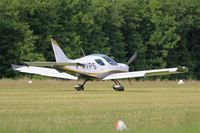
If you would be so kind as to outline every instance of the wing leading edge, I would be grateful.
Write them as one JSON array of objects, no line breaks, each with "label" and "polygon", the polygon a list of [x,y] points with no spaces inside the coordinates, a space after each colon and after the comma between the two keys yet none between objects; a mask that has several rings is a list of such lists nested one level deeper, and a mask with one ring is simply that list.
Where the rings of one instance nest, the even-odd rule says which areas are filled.
[{"label": "wing leading edge", "polygon": [[186,67],[177,67],[175,68],[170,68],[162,69],[148,70],[140,71],[130,72],[120,73],[112,74],[104,78],[103,80],[121,79],[133,78],[138,77],[154,76],[157,75],[167,75],[172,74],[183,73],[188,71],[188,68]]},{"label": "wing leading edge", "polygon": [[46,76],[58,78],[69,79],[74,80],[78,80],[78,78],[74,76],[64,72],[60,72],[57,70],[52,68],[48,68],[40,67],[30,66],[16,65],[12,64],[12,68],[17,71],[24,72],[22,73],[38,74],[44,76]]}]

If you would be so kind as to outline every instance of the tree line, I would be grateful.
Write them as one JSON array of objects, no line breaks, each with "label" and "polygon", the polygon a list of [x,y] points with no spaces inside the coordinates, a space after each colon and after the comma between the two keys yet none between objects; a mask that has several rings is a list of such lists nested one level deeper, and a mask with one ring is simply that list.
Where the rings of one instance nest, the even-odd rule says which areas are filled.
[{"label": "tree line", "polygon": [[[175,67],[179,65],[188,67],[190,71],[188,73],[180,76],[191,79],[200,79],[200,4],[200,0],[112,0],[8,0],[0,0],[0,78],[15,77],[19,75],[12,70],[10,64],[18,64],[27,61],[55,61],[53,51],[50,44],[50,38],[54,37],[69,58],[75,58],[83,56],[80,49],[81,47],[86,54],[98,53],[102,53],[112,57],[117,61],[126,63],[131,56],[137,51],[138,55],[133,64],[129,65],[131,70],[137,70],[152,69],[170,67]],[[175,78],[181,75],[174,75],[166,78]]]}]

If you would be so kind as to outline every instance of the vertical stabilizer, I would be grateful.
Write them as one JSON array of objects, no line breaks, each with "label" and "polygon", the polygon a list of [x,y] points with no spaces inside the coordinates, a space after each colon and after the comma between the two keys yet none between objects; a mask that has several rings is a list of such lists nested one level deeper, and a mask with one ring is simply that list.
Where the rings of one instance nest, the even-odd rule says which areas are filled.
[{"label": "vertical stabilizer", "polygon": [[57,62],[68,62],[73,61],[71,59],[67,58],[63,51],[62,50],[59,46],[57,42],[55,42],[57,41],[51,38],[51,42],[53,49],[56,61]]}]

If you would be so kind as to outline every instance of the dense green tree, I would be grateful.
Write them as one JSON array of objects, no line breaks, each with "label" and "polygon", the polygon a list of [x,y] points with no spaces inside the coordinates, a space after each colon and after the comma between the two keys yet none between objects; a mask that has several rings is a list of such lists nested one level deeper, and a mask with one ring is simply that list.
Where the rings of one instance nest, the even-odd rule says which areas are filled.
[{"label": "dense green tree", "polygon": [[154,24],[155,28],[149,40],[147,48],[148,50],[146,55],[149,60],[148,61],[151,69],[152,68],[163,68],[167,66],[167,62],[168,52],[175,47],[176,47],[178,40],[179,42],[181,38],[180,37],[177,33],[177,29],[179,24],[180,23],[176,22],[175,17],[173,14],[169,14],[170,6],[165,4],[165,2],[162,2],[157,0],[153,0],[148,4],[150,4],[151,16],[151,22]]},{"label": "dense green tree", "polygon": [[15,20],[0,19],[0,38],[1,42],[0,49],[0,78],[9,76],[7,77],[13,76],[13,70],[11,70],[11,64],[19,63],[23,63],[23,61],[29,61],[42,60],[43,58],[42,59],[43,56],[34,52],[34,47],[35,39],[33,35],[32,36],[32,31],[30,31],[28,26],[24,24],[13,21]]},{"label": "dense green tree", "polygon": [[[199,52],[200,48],[200,0],[150,0],[148,1],[144,0],[140,1],[136,0],[30,0],[0,0],[0,62],[0,77],[12,77],[16,75],[10,68],[10,63],[22,63],[25,61],[51,61],[55,60],[50,42],[52,35],[57,41],[69,58],[76,58],[82,56],[80,48],[84,50],[86,54],[99,53],[107,54],[118,61],[126,63],[131,56],[137,51],[138,55],[136,59],[130,66],[131,70],[138,70],[180,66],[181,65],[189,67],[190,71],[185,76],[185,78],[196,79],[200,79],[200,64],[199,62],[200,56]],[[181,75],[176,75],[171,78],[183,77]]]},{"label": "dense green tree", "polygon": [[[179,24],[177,33],[181,36],[181,40],[180,40],[175,48],[171,50],[169,55],[168,58],[168,64],[169,66],[176,65],[181,65],[186,66],[191,70],[184,76],[187,76],[187,78],[200,79],[199,75],[199,65],[200,67],[199,60],[200,58],[198,50],[200,50],[199,46],[200,44],[200,16],[197,14],[200,14],[200,1],[196,0],[190,0],[192,1],[186,0],[182,1],[178,0],[174,2],[171,2],[172,8],[170,11],[171,14],[175,14],[176,20]],[[179,75],[175,75],[174,77],[179,77]]]},{"label": "dense green tree", "polygon": [[59,17],[57,13],[58,2],[56,1],[45,1],[35,0],[31,1],[25,0],[12,0],[10,7],[14,9],[15,15],[19,20],[20,21],[27,23],[29,25],[29,29],[32,31],[34,36],[36,37],[35,42],[35,48],[36,52],[43,54],[46,60],[54,60],[53,54],[50,42],[50,37],[55,35],[57,33],[63,33],[58,31],[62,31],[62,25],[59,25],[58,21]]},{"label": "dense green tree", "polygon": [[149,15],[146,8],[147,8],[147,4],[136,0],[134,2],[129,0],[125,1],[127,2],[122,2],[120,6],[120,13],[123,18],[123,24],[121,28],[123,35],[124,39],[123,41],[127,44],[126,49],[127,53],[125,57],[126,58],[126,62],[136,51],[138,54],[138,56],[130,66],[131,68],[131,70],[138,70],[145,69],[146,67],[146,62],[145,53],[147,50],[147,45],[146,47],[147,41],[148,41],[152,31],[153,26],[149,19],[150,16]]}]

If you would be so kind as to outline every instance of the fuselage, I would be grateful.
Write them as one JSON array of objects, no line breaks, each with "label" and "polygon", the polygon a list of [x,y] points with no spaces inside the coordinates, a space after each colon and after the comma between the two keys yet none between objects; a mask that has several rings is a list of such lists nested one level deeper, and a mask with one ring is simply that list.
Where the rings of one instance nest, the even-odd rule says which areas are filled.
[{"label": "fuselage", "polygon": [[81,58],[73,60],[74,62],[78,62],[84,65],[71,66],[67,66],[60,68],[63,69],[65,71],[77,76],[87,77],[94,78],[103,78],[111,74],[115,73],[128,72],[129,70],[129,69],[128,65],[122,63],[118,63],[111,58],[105,55],[101,54],[93,54],[91,55],[85,56]]}]

